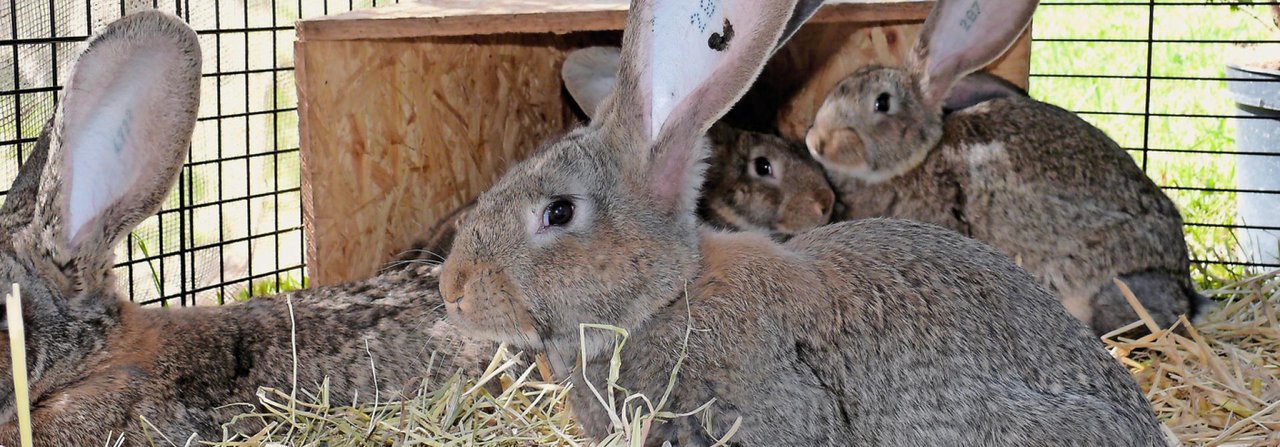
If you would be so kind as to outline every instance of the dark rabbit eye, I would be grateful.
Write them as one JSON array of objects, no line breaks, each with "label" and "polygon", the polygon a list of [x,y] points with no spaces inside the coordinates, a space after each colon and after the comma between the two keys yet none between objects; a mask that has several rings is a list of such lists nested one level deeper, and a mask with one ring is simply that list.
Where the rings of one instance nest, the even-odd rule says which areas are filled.
[{"label": "dark rabbit eye", "polygon": [[887,93],[881,93],[876,99],[874,105],[875,111],[879,113],[885,113],[889,111],[890,105],[890,95]]},{"label": "dark rabbit eye", "polygon": [[774,170],[769,160],[765,157],[758,157],[753,160],[754,170],[757,176],[764,177],[774,177]]},{"label": "dark rabbit eye", "polygon": [[567,225],[572,219],[574,215],[574,205],[572,201],[565,199],[557,199],[550,204],[544,211],[543,218],[543,226],[546,227]]}]

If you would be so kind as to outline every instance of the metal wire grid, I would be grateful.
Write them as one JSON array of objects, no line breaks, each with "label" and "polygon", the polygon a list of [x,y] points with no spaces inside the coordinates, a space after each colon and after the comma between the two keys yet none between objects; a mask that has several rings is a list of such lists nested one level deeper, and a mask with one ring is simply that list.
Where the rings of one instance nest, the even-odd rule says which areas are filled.
[{"label": "metal wire grid", "polygon": [[34,145],[43,124],[52,116],[62,88],[60,83],[91,33],[121,16],[142,9],[160,9],[185,19],[197,32],[204,56],[201,106],[191,151],[177,186],[158,215],[142,223],[117,250],[117,275],[126,279],[120,286],[133,300],[144,304],[181,305],[216,303],[301,285],[305,276],[298,149],[296,96],[294,87],[292,49],[294,21],[305,18],[383,4],[392,1],[225,0],[0,0],[0,39],[0,184],[7,188]]},{"label": "metal wire grid", "polygon": [[[1274,161],[1280,166],[1280,141],[1275,141],[1276,152],[1235,149],[1233,129],[1244,120],[1277,120],[1276,116],[1239,116],[1231,105],[1226,83],[1245,79],[1224,75],[1225,62],[1238,44],[1280,44],[1280,29],[1271,28],[1269,7],[1274,1],[1249,2],[1217,0],[1193,2],[1162,1],[1132,2],[1118,1],[1042,2],[1033,23],[1031,93],[1039,99],[1068,108],[1103,129],[1133,154],[1137,162],[1178,204],[1183,213],[1194,264],[1204,273],[1222,279],[1259,270],[1280,268],[1280,261],[1242,247],[1239,238],[1242,231],[1280,231],[1280,221],[1244,222],[1232,208],[1236,198],[1252,194],[1280,209],[1280,190],[1269,188],[1254,189],[1242,187],[1226,176],[1195,174],[1197,164],[1212,164],[1228,174],[1235,173],[1235,164]],[[1239,22],[1241,28],[1261,31],[1239,35],[1209,36],[1195,23],[1204,21]],[[1211,66],[1182,64],[1191,55],[1208,51],[1221,55],[1221,61]],[[1187,99],[1206,91],[1220,92],[1221,100],[1187,103]],[[1071,17],[1088,17],[1083,27],[1053,26]],[[1205,127],[1223,126],[1221,134],[1200,132]],[[1077,56],[1049,61],[1056,53]]]},{"label": "metal wire grid", "polygon": [[[250,293],[279,291],[281,284],[304,276],[297,135],[292,59],[293,24],[298,19],[391,2],[385,1],[166,0],[0,0],[0,16],[9,19],[0,25],[0,158],[0,184],[7,186],[34,144],[41,125],[51,116],[61,90],[60,81],[89,34],[114,19],[139,9],[156,8],[184,17],[197,31],[205,57],[201,109],[190,157],[176,189],[159,214],[143,223],[118,250],[117,274],[125,277],[124,291],[137,302],[186,305],[223,301]],[[1098,107],[1087,103],[1069,104],[1071,98],[1047,97],[1040,98],[1073,110],[1115,136],[1182,207],[1187,205],[1184,195],[1262,194],[1280,199],[1280,190],[1241,190],[1233,184],[1209,185],[1152,172],[1151,159],[1168,155],[1208,156],[1216,163],[1231,163],[1236,155],[1271,157],[1275,154],[1154,145],[1153,122],[1172,119],[1237,121],[1243,119],[1226,110],[1179,110],[1153,104],[1153,86],[1168,82],[1217,83],[1232,80],[1220,74],[1162,72],[1160,57],[1181,46],[1276,42],[1264,39],[1209,39],[1161,34],[1163,10],[1180,7],[1209,8],[1211,14],[1222,14],[1233,2],[1116,2],[1046,2],[1037,14],[1037,24],[1056,8],[1078,8],[1084,14],[1108,15],[1114,11],[1135,9],[1145,13],[1145,23],[1126,23],[1127,35],[1063,35],[1038,24],[1033,37],[1032,94],[1043,95],[1043,85],[1064,81],[1081,81],[1094,84],[1137,83],[1142,93],[1139,107]],[[1140,57],[1137,71],[1113,64],[1080,70],[1042,64],[1046,47],[1091,45],[1118,46]],[[1194,250],[1198,265],[1250,268],[1277,268],[1277,262],[1250,260],[1237,250],[1214,253]],[[1231,232],[1246,229],[1280,230],[1280,222],[1199,221],[1191,215],[1186,222],[1189,234],[1200,227]],[[1119,138],[1108,118],[1119,118],[1121,127],[1142,129],[1138,138]]]}]

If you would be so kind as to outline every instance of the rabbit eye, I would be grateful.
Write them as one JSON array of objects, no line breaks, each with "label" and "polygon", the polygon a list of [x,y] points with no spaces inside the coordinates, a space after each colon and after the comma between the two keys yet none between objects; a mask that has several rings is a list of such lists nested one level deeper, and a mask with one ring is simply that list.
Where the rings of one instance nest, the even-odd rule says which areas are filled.
[{"label": "rabbit eye", "polygon": [[890,107],[890,95],[887,93],[881,93],[876,99],[874,105],[875,111],[879,113],[885,113],[889,111]]},{"label": "rabbit eye", "polygon": [[754,171],[757,176],[764,177],[774,177],[774,170],[769,160],[765,157],[758,157],[753,160]]},{"label": "rabbit eye", "polygon": [[556,199],[544,209],[542,227],[564,226],[568,224],[572,219],[574,215],[574,205],[572,201],[565,199]]}]

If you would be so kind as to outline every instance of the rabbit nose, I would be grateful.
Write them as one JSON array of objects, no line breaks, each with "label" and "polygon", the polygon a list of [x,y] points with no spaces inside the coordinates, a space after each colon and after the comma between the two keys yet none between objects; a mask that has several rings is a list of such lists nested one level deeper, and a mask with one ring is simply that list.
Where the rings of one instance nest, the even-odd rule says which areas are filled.
[{"label": "rabbit nose", "polygon": [[471,266],[466,265],[455,268],[451,265],[447,263],[443,267],[439,286],[440,292],[445,302],[449,304],[455,304],[459,302],[464,298],[465,292],[465,287],[471,276]]}]

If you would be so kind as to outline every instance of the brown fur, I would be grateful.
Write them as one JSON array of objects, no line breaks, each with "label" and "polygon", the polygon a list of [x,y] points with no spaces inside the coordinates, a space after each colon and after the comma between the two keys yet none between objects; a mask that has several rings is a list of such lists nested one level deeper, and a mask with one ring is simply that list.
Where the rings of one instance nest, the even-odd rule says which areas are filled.
[{"label": "brown fur", "polygon": [[[462,368],[475,374],[492,356],[493,344],[463,339],[446,320],[435,280],[421,272],[409,271],[336,287],[307,290],[214,308],[144,309],[122,298],[111,272],[112,248],[139,222],[156,211],[185,160],[198,100],[200,54],[195,34],[178,19],[153,11],[124,17],[93,38],[75,68],[61,106],[0,211],[0,228],[13,229],[0,236],[0,284],[19,283],[22,293],[35,445],[98,445],[122,435],[126,445],[150,445],[141,421],[175,443],[222,439],[222,427],[234,415],[254,408],[258,386],[293,390],[295,366],[298,388],[314,389],[328,378],[333,403],[383,401],[415,390],[420,380],[437,381]],[[77,195],[72,182],[85,178],[81,157],[124,172],[118,178],[137,177],[132,183],[103,185],[106,190],[120,189],[124,193],[108,202]],[[121,63],[143,53],[170,55],[151,67],[130,67],[134,70],[163,70],[165,84],[150,86],[143,95],[126,78],[92,90],[93,76],[120,76]],[[0,445],[19,444],[12,381],[2,380],[0,392]],[[87,131],[91,123],[99,134],[120,135],[114,146],[68,143],[63,137]],[[82,227],[72,230],[71,202],[79,200],[94,214]],[[247,420],[229,428],[234,432],[255,433],[261,421]],[[0,376],[11,376],[9,362],[0,362]],[[0,343],[0,356],[9,357],[8,341]],[[102,119],[87,124],[83,116],[96,116]]]},{"label": "brown fur", "polygon": [[[904,218],[941,225],[990,244],[1025,267],[1058,296],[1070,312],[1101,334],[1137,320],[1136,314],[1112,284],[1112,278],[1125,279],[1159,324],[1169,327],[1183,314],[1193,318],[1203,300],[1193,289],[1189,275],[1189,262],[1178,209],[1113,140],[1074,114],[1019,94],[1006,92],[943,117],[942,104],[924,95],[922,62],[907,69],[869,66],[837,84],[821,107],[806,142],[827,168],[846,211],[836,220],[875,217]],[[980,29],[1014,38],[1024,22],[1012,20]],[[870,104],[883,95],[894,97],[894,107],[884,113],[876,112]],[[994,58],[1003,47],[996,41],[971,50]],[[968,7],[968,2],[940,2],[940,9]],[[971,71],[988,59],[970,54]],[[1007,6],[977,2],[987,9]],[[854,159],[870,159],[865,163],[849,163]]]}]

